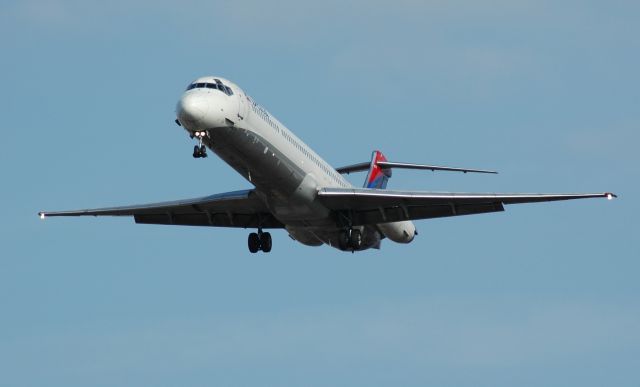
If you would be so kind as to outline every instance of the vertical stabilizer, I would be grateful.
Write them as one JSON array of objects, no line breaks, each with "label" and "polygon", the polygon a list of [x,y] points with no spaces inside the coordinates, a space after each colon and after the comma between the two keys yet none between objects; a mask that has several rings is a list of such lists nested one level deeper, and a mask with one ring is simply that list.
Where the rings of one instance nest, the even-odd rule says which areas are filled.
[{"label": "vertical stabilizer", "polygon": [[385,189],[387,185],[388,179],[392,176],[392,172],[390,168],[382,169],[378,164],[378,162],[387,161],[386,157],[381,152],[376,150],[372,154],[372,158],[369,170],[364,184],[364,188]]}]

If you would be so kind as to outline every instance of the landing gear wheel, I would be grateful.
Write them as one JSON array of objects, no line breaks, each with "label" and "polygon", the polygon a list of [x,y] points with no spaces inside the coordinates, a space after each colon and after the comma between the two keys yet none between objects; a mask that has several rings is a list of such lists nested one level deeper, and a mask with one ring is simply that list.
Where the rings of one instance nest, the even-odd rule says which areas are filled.
[{"label": "landing gear wheel", "polygon": [[248,247],[250,252],[253,253],[257,253],[260,249],[260,239],[257,233],[250,233],[248,237]]},{"label": "landing gear wheel", "polygon": [[261,250],[266,253],[270,252],[272,248],[272,240],[271,236],[269,232],[264,232],[259,235],[260,243]]},{"label": "landing gear wheel", "polygon": [[351,233],[350,244],[353,250],[359,250],[362,246],[362,234],[360,230],[356,229],[355,229],[351,231]]},{"label": "landing gear wheel", "polygon": [[194,158],[203,158],[207,157],[207,151],[206,147],[203,143],[203,137],[207,136],[207,132],[205,131],[197,131],[190,134],[190,136],[193,140],[194,136],[198,140],[198,144],[194,146],[194,150],[193,155]]},{"label": "landing gear wheel", "polygon": [[340,249],[343,250],[348,250],[350,244],[348,231],[343,231],[339,233],[339,239],[338,244]]}]

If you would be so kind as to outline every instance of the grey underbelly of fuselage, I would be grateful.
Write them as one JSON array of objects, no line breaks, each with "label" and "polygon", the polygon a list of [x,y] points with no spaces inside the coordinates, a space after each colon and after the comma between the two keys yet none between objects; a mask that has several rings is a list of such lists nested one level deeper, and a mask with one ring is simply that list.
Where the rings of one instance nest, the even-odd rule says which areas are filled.
[{"label": "grey underbelly of fuselage", "polygon": [[331,219],[331,212],[315,201],[317,187],[313,178],[294,162],[289,159],[263,137],[248,130],[236,127],[224,127],[215,129],[209,131],[209,137],[205,139],[205,143],[222,159],[256,187],[256,191],[277,219],[286,224],[305,226],[326,226],[336,222]]},{"label": "grey underbelly of fuselage", "polygon": [[[301,243],[312,246],[317,246],[324,243],[334,247],[338,247],[339,233],[345,229],[345,223],[340,221],[338,214],[334,214],[315,200],[317,189],[313,177],[293,161],[287,157],[263,137],[251,131],[237,127],[222,127],[208,130],[208,136],[203,139],[204,143],[222,159],[256,187],[257,193],[278,220],[284,224],[292,237]],[[361,227],[364,239],[362,249],[378,246],[380,241],[380,235],[374,227]]]}]

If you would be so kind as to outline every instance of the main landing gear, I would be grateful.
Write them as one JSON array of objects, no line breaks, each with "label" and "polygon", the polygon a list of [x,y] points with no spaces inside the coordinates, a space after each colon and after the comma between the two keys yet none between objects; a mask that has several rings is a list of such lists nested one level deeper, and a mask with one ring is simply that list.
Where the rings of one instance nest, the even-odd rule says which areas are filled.
[{"label": "main landing gear", "polygon": [[256,253],[261,250],[266,253],[270,252],[272,247],[272,240],[271,236],[269,232],[263,232],[259,229],[258,233],[250,233],[248,237],[248,248],[251,253]]},{"label": "main landing gear", "polygon": [[354,251],[359,250],[362,246],[362,232],[358,229],[348,229],[341,232],[339,240],[339,246],[341,250],[349,250]]},{"label": "main landing gear", "polygon": [[200,132],[195,132],[193,136],[192,137],[194,136],[198,138],[198,145],[194,145],[193,157],[196,158],[205,158],[207,157],[206,146],[203,144],[202,139],[206,134],[205,130]]}]

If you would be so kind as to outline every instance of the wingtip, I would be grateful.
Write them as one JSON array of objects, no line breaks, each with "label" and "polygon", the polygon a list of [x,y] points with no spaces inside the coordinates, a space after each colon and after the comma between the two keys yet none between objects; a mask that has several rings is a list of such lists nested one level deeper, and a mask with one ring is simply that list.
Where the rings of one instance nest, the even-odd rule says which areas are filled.
[{"label": "wingtip", "polygon": [[610,192],[606,192],[608,193],[605,193],[605,197],[609,200],[613,200],[614,198],[618,198],[618,195],[615,194]]},{"label": "wingtip", "polygon": [[45,219],[46,215],[45,212],[38,212],[38,215],[40,219]]},{"label": "wingtip", "polygon": [[482,173],[489,174],[498,174],[498,171],[490,170],[466,170],[465,173],[468,172]]},{"label": "wingtip", "polygon": [[[498,172],[497,171],[485,170],[463,170],[461,171],[465,174],[470,173],[476,173],[493,174],[498,174]],[[434,170],[433,170],[431,171],[436,171]]]}]

